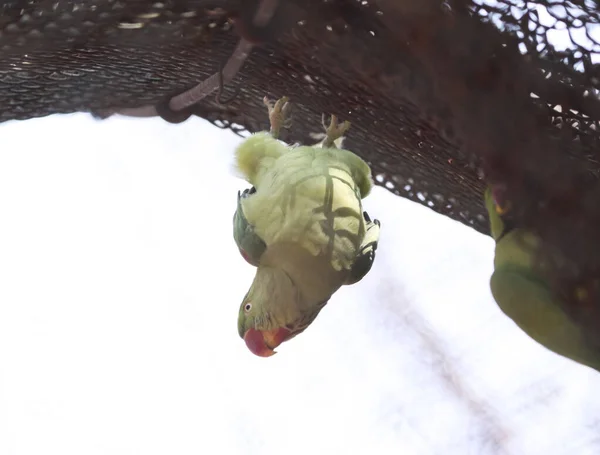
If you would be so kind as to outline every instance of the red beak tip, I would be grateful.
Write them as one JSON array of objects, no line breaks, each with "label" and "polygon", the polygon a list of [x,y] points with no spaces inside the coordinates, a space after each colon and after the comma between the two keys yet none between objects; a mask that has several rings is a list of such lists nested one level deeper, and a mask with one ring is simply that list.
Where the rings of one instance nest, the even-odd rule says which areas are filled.
[{"label": "red beak tip", "polygon": [[276,353],[275,351],[269,348],[266,343],[263,336],[262,332],[254,329],[248,329],[244,335],[244,340],[249,350],[254,354],[260,357],[269,357]]}]

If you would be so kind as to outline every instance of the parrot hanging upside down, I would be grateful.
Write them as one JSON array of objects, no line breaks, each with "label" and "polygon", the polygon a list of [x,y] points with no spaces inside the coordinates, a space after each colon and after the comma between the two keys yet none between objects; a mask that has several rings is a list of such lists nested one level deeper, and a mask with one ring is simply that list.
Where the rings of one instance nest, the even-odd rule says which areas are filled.
[{"label": "parrot hanging upside down", "polygon": [[361,200],[369,194],[373,185],[369,165],[353,153],[337,147],[350,125],[348,121],[340,125],[333,115],[322,143],[312,146],[289,147],[278,140],[280,127],[290,128],[288,97],[283,97],[273,105],[265,97],[264,101],[268,109],[272,131],[256,133],[245,140],[236,150],[236,166],[253,188],[238,194],[237,209],[233,217],[234,238],[242,256],[256,268],[256,275],[239,309],[238,332],[251,352],[262,357],[273,356],[275,348],[302,332],[312,323],[331,297],[341,286],[358,283],[372,267],[379,239],[380,223],[363,212]]}]

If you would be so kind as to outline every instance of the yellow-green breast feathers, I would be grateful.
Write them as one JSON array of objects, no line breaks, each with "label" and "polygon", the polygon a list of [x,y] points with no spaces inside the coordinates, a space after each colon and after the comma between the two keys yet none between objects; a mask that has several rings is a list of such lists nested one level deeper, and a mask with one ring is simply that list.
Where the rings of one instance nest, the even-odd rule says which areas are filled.
[{"label": "yellow-green breast feathers", "polygon": [[373,185],[369,166],[361,159],[351,152],[341,149],[313,147],[308,146],[292,148],[272,139],[267,133],[257,133],[241,144],[236,153],[237,167],[256,188],[257,192],[244,203],[244,211],[249,223],[255,226],[256,232],[268,245],[278,242],[298,242],[313,255],[327,256],[335,270],[351,268],[365,229],[360,199],[369,194]]},{"label": "yellow-green breast feathers", "polygon": [[373,182],[370,168],[367,163],[355,154],[347,150],[341,149],[329,149],[334,153],[339,152],[338,159],[339,159],[347,164],[352,177],[359,189],[362,199],[369,195],[373,186]]}]

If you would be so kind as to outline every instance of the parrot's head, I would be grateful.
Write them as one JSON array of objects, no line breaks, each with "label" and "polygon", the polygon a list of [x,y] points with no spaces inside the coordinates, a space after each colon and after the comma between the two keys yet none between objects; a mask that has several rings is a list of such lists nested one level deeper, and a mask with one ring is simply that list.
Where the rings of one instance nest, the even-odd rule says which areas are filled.
[{"label": "parrot's head", "polygon": [[277,268],[259,266],[254,280],[239,309],[238,324],[238,331],[241,338],[243,338],[249,350],[257,356],[268,357],[276,353],[274,349],[284,342],[289,340],[303,331],[315,318],[322,306],[320,306],[313,311],[302,311],[304,307],[300,291],[286,272]]}]

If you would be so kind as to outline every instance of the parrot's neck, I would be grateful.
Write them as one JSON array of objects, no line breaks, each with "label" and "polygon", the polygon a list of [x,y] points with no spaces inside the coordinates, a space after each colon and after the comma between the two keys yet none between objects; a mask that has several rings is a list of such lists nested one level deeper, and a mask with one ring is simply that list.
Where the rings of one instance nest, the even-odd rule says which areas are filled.
[{"label": "parrot's neck", "polygon": [[347,272],[335,271],[328,260],[321,256],[314,256],[297,244],[284,242],[269,246],[261,258],[261,265],[282,269],[287,273],[297,287],[301,290],[303,298],[309,303],[321,302],[329,299],[333,293],[339,289],[344,282]]}]

